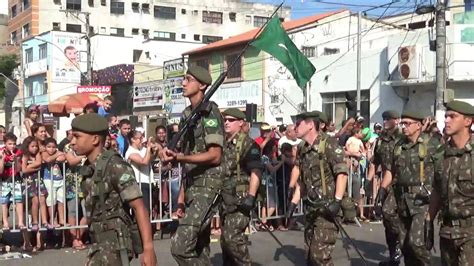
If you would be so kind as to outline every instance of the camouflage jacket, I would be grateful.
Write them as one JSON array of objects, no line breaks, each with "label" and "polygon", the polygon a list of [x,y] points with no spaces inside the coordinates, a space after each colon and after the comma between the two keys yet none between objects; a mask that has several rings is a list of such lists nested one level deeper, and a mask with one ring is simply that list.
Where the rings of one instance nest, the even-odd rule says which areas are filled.
[{"label": "camouflage jacket", "polygon": [[[105,202],[106,206],[100,209],[106,209],[111,212],[118,210],[119,208],[123,208],[123,204],[142,197],[142,194],[135,177],[134,172],[130,165],[119,156],[113,156],[108,162],[104,170],[103,178]],[[96,165],[99,159],[92,164],[87,160],[81,170],[81,173],[83,177],[82,185],[85,198],[86,208],[87,211],[90,215],[92,221],[97,221],[101,213],[94,207],[99,201],[100,194],[98,184],[93,179],[96,174]]]},{"label": "camouflage jacket", "polygon": [[[309,198],[312,200],[316,200],[315,195],[319,195],[327,199],[333,199],[335,192],[335,181],[338,174],[348,174],[348,169],[347,165],[344,161],[344,152],[334,137],[330,137],[324,134],[320,134],[312,145],[306,142],[302,142],[298,147],[298,153],[295,165],[299,167],[301,180],[303,185],[303,198]],[[323,193],[323,188],[320,164],[320,155],[322,156],[327,190],[325,196]],[[324,137],[326,140],[325,148],[323,154],[319,154],[319,144]]]},{"label": "camouflage jacket", "polygon": [[[247,192],[248,190],[250,172],[254,169],[263,170],[263,166],[261,162],[260,150],[255,141],[246,134],[241,132],[237,134],[230,140],[226,141],[223,153],[224,154],[225,172],[225,186],[234,187],[244,185],[241,189],[237,188],[237,193]],[[239,141],[242,141],[239,156],[238,155],[237,146]]]},{"label": "camouflage jacket", "polygon": [[449,143],[443,144],[437,151],[435,157],[435,166],[434,187],[441,197],[441,204],[442,216],[455,219],[474,217],[474,139],[473,136],[463,149],[458,149]]},{"label": "camouflage jacket", "polygon": [[[182,144],[182,150],[186,155],[206,152],[209,145],[216,145],[224,148],[224,125],[222,116],[217,106],[214,102],[210,102],[202,109],[200,117],[194,126],[190,127],[183,139]],[[190,164],[186,164],[185,169],[185,173],[188,180],[189,181],[205,178],[216,180],[221,180],[222,166],[216,166]],[[182,127],[185,120],[192,112],[191,106],[188,106],[183,112],[183,116],[180,123],[180,127]],[[212,187],[218,186],[220,184],[208,184]]]},{"label": "camouflage jacket", "polygon": [[403,136],[400,129],[398,128],[393,132],[395,133],[389,134],[388,132],[384,131],[378,139],[376,145],[373,158],[373,161],[375,165],[382,165],[382,169],[386,169],[385,161],[386,162],[388,162],[390,158],[389,159],[391,152],[392,152],[395,145],[402,137]]}]

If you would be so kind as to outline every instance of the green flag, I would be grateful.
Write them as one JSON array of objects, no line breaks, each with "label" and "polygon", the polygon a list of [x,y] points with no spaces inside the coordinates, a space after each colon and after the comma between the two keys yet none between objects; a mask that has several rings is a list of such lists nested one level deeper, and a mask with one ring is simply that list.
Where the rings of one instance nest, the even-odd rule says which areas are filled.
[{"label": "green flag", "polygon": [[283,28],[277,16],[274,16],[267,25],[255,41],[250,44],[268,53],[277,59],[289,70],[296,81],[299,87],[305,90],[306,84],[315,72],[315,68],[309,60],[302,54],[289,37],[285,30]]}]

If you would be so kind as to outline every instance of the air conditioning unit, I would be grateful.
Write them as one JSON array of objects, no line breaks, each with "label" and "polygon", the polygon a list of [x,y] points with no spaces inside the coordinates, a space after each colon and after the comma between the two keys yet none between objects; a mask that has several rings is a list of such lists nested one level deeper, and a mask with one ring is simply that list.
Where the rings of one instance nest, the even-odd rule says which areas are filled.
[{"label": "air conditioning unit", "polygon": [[398,68],[400,75],[400,79],[403,80],[411,79],[415,79],[419,78],[420,73],[419,72],[419,56],[417,52],[417,47],[415,46],[409,46],[401,47],[398,53]]}]

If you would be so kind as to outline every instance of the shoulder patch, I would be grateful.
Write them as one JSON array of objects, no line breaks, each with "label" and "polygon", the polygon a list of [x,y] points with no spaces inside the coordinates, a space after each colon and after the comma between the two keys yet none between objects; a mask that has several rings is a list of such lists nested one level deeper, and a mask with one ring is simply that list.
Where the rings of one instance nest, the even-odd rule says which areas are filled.
[{"label": "shoulder patch", "polygon": [[251,149],[250,153],[253,155],[259,155],[260,153],[259,149],[258,148],[255,148]]},{"label": "shoulder patch", "polygon": [[337,148],[335,151],[336,154],[341,154],[342,153],[342,149],[341,148]]},{"label": "shoulder patch", "polygon": [[128,182],[132,179],[134,178],[129,174],[126,173],[122,174],[122,175],[119,180],[120,182],[120,184],[124,184]]},{"label": "shoulder patch", "polygon": [[216,128],[218,126],[218,122],[217,119],[213,118],[205,118],[204,121],[204,127]]}]

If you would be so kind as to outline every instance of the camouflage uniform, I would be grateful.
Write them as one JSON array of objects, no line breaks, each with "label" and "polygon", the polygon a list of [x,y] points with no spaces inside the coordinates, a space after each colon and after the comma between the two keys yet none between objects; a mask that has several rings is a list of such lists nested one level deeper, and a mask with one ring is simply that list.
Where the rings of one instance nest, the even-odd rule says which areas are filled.
[{"label": "camouflage uniform", "polygon": [[[91,214],[89,228],[93,244],[89,251],[87,265],[121,265],[120,249],[121,249],[117,232],[124,225],[131,221],[127,211],[124,210],[123,205],[142,196],[141,192],[135,178],[133,170],[130,165],[121,158],[118,154],[111,157],[106,166],[102,175],[106,179],[101,179],[103,185],[105,206],[100,206],[100,191],[99,184],[93,180],[97,174],[96,168],[97,164],[100,160],[101,154],[95,164],[90,164],[87,160],[81,171],[84,178],[82,184],[84,191],[87,212]],[[124,246],[127,250],[129,259],[133,256],[132,249],[133,251],[132,242],[129,235],[125,235],[123,239],[124,241]],[[100,210],[108,210],[104,213]],[[122,213],[118,217],[116,213]]]},{"label": "camouflage uniform", "polygon": [[[429,204],[429,191],[431,191],[432,183],[434,172],[432,156],[435,152],[439,144],[438,140],[426,134],[421,134],[416,143],[411,143],[406,137],[399,141],[395,146],[391,156],[388,160],[386,166],[387,170],[392,172],[393,180],[393,189],[398,209],[397,209],[401,224],[399,235],[399,239],[402,247],[402,251],[406,265],[430,265],[430,251],[425,247],[424,230],[424,220]],[[423,160],[423,170],[421,167],[421,160]]]},{"label": "camouflage uniform", "polygon": [[[171,253],[179,265],[210,265],[209,251],[210,233],[210,222],[213,215],[216,211],[216,206],[211,206],[214,198],[222,186],[222,170],[221,166],[217,166],[186,164],[185,169],[186,182],[185,187],[185,199],[186,209],[185,216],[180,222],[176,232],[171,239]],[[206,152],[209,145],[224,146],[224,137],[223,120],[218,108],[214,102],[208,102],[201,112],[200,117],[195,126],[189,130],[183,138],[182,147],[185,154],[197,154]],[[183,112],[183,117],[180,124],[193,112],[190,105]],[[211,209],[206,218],[205,216],[210,207]]]},{"label": "camouflage uniform", "polygon": [[474,158],[474,137],[471,138],[467,145],[462,149],[458,149],[449,143],[442,145],[435,154],[435,169],[434,188],[441,197],[441,212],[440,216],[442,223],[440,230],[440,241],[441,259],[443,265],[474,265]]},{"label": "camouflage uniform", "polygon": [[[397,211],[397,205],[392,187],[390,186],[387,190],[387,195],[382,207],[383,219],[383,223],[385,230],[385,236],[391,259],[394,258],[400,251],[399,234],[401,223]],[[402,136],[400,129],[397,128],[393,134],[388,134],[388,132],[383,132],[378,141],[374,153],[374,165],[382,165],[382,173],[386,168],[385,164],[389,159],[390,154],[393,150],[394,146]]]},{"label": "camouflage uniform", "polygon": [[[335,195],[335,180],[338,174],[348,174],[348,167],[344,160],[344,154],[342,149],[335,138],[324,135],[319,135],[312,146],[305,142],[299,146],[297,158],[295,164],[300,170],[303,200],[304,200],[305,220],[305,230],[304,232],[305,242],[308,249],[307,261],[308,265],[333,265],[331,255],[336,243],[337,228],[333,221],[325,209],[324,204],[334,199]],[[320,159],[323,160],[324,173],[326,182],[326,192],[324,196],[320,164]],[[323,155],[319,153],[320,142],[325,139],[325,146]]]},{"label": "camouflage uniform", "polygon": [[223,255],[223,265],[251,265],[250,257],[247,246],[248,239],[245,234],[245,230],[249,223],[250,219],[250,213],[238,208],[247,195],[249,187],[250,174],[252,170],[263,170],[260,157],[260,150],[255,141],[246,134],[241,132],[235,135],[232,139],[227,141],[224,149],[226,177],[224,183],[224,188],[222,192],[223,200],[222,210],[220,214],[222,225],[221,244]]}]

